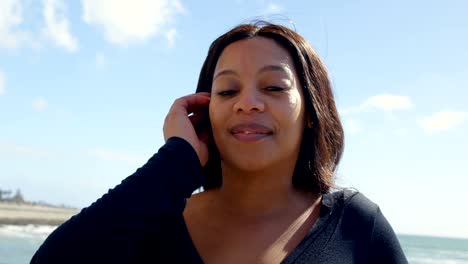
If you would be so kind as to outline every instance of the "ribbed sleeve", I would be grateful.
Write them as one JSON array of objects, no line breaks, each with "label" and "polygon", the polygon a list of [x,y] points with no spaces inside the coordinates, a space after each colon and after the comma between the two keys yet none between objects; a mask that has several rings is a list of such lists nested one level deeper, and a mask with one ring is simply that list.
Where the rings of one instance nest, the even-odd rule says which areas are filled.
[{"label": "ribbed sleeve", "polygon": [[156,234],[166,227],[160,223],[167,220],[169,216],[181,216],[185,206],[185,201],[203,182],[203,171],[196,153],[189,143],[180,138],[173,137],[143,166],[102,197],[60,226],[48,237],[32,258],[31,263],[129,263],[138,256],[140,244],[147,234]]}]

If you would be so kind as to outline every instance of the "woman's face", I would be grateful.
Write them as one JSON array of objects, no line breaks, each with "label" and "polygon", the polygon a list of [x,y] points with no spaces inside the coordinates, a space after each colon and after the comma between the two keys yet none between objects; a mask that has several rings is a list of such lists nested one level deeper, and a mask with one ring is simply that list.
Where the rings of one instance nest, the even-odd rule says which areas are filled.
[{"label": "woman's face", "polygon": [[227,46],[219,58],[214,72],[209,113],[215,142],[221,156],[223,168],[227,166],[238,170],[249,171],[257,171],[282,165],[295,165],[301,144],[304,125],[304,99],[292,58],[287,51],[271,39],[260,37],[256,37],[238,41]]}]

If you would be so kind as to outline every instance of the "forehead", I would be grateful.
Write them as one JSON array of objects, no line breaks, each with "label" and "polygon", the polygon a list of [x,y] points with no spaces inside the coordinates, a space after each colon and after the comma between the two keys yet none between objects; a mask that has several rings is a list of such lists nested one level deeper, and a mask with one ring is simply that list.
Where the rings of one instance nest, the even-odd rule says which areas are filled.
[{"label": "forehead", "polygon": [[237,41],[230,44],[224,49],[220,56],[216,65],[215,72],[219,70],[223,70],[226,68],[262,67],[266,65],[282,65],[294,69],[293,64],[293,60],[289,52],[276,42],[271,39],[263,37],[254,37]]}]

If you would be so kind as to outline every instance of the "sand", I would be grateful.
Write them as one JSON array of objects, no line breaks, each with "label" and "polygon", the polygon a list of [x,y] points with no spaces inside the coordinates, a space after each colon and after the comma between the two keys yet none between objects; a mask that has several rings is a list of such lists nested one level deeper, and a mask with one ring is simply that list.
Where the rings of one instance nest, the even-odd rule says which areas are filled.
[{"label": "sand", "polygon": [[59,225],[67,220],[72,216],[78,213],[80,211],[77,209],[59,207],[55,207],[40,205],[18,204],[14,203],[0,202],[0,225],[26,225],[30,224],[37,225]]}]

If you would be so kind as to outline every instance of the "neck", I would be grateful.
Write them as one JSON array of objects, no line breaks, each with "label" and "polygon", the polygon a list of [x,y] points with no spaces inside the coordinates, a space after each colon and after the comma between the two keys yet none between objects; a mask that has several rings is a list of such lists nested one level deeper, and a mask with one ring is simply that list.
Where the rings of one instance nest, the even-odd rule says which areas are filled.
[{"label": "neck", "polygon": [[241,171],[230,168],[229,166],[223,165],[223,184],[217,191],[220,205],[224,208],[228,208],[231,214],[250,217],[261,218],[282,215],[287,211],[296,210],[302,210],[312,204],[320,196],[312,193],[306,193],[296,189],[292,184],[293,168],[288,168],[284,166],[261,171]]}]

